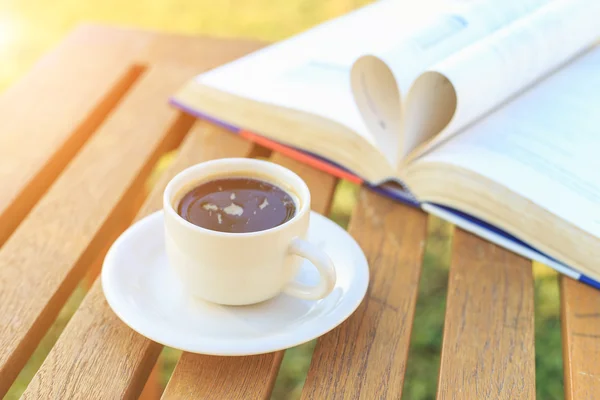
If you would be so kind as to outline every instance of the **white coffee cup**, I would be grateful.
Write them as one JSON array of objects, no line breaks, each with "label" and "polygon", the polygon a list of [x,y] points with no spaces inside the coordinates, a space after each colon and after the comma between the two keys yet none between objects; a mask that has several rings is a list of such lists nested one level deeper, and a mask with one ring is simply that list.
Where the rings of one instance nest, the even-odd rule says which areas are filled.
[{"label": "white coffee cup", "polygon": [[[163,198],[166,250],[170,266],[180,278],[185,288],[192,296],[223,305],[246,305],[268,300],[283,292],[289,295],[309,300],[325,298],[333,289],[336,279],[334,266],[327,254],[305,239],[309,225],[311,196],[306,183],[295,173],[274,163],[254,159],[230,158],[205,162],[190,167],[177,174],[167,185]],[[229,233],[210,230],[191,223],[177,213],[178,203],[185,194],[200,183],[221,178],[234,176],[261,179],[276,185],[297,199],[295,215],[288,221],[271,229],[247,233]],[[303,258],[308,259],[318,270],[321,279],[316,286],[309,286],[294,280]]]}]

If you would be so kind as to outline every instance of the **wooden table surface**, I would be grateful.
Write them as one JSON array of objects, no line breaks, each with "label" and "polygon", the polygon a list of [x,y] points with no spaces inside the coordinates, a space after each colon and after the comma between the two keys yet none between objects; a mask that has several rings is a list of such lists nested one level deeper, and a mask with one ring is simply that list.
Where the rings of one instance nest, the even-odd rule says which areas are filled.
[{"label": "wooden table surface", "polygon": [[[189,165],[223,156],[266,157],[299,173],[311,188],[314,210],[327,215],[337,179],[170,108],[166,100],[179,86],[194,75],[259,48],[261,44],[249,41],[186,37],[95,26],[82,26],[73,32],[18,83],[0,97],[0,396],[5,394],[79,282],[86,276],[97,276],[105,252],[118,235],[135,220],[161,208],[161,193],[170,177]],[[370,263],[372,281],[365,301],[346,322],[318,340],[302,395],[304,399],[396,399],[401,397],[427,228],[426,214],[362,189],[348,229],[364,250]],[[535,397],[535,364],[533,282],[530,262],[458,229],[454,235],[438,389],[439,399],[529,399]],[[140,397],[162,347],[132,331],[108,307],[97,279],[24,393],[24,399],[111,399]],[[166,399],[256,399],[269,398],[284,352],[258,356],[225,358],[183,353],[162,396]],[[561,278],[562,324],[566,398],[579,400],[600,398],[600,293],[571,279]],[[160,155],[178,148],[177,158],[147,197],[143,186]]]}]

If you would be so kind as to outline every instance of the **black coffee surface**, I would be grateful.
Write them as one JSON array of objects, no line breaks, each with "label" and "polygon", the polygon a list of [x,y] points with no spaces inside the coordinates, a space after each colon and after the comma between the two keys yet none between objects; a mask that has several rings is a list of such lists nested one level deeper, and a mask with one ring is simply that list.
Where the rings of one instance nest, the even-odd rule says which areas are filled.
[{"label": "black coffee surface", "polygon": [[252,178],[237,178],[232,177],[212,180],[201,184],[186,193],[179,203],[177,213],[188,221],[198,226],[215,231],[234,233],[243,233],[261,231],[278,226],[293,218],[296,211],[296,206],[291,196],[279,187],[268,182]]}]

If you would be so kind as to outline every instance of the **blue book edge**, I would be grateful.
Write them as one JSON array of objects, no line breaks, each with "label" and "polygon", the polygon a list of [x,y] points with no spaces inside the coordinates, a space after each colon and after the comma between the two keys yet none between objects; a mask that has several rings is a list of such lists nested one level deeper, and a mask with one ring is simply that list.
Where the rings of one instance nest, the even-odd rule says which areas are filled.
[{"label": "blue book edge", "polygon": [[527,243],[515,236],[487,222],[456,209],[438,204],[428,203],[421,204],[422,209],[430,214],[435,215],[467,231],[485,239],[497,245],[531,260],[537,261],[552,268],[559,273],[589,285],[600,290],[600,282],[597,281],[579,272]]}]

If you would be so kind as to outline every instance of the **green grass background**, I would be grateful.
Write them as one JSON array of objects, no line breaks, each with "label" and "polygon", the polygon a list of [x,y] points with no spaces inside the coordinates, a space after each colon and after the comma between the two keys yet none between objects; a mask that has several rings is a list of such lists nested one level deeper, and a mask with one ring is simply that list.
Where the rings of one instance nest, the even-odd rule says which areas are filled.
[{"label": "green grass background", "polygon": [[[286,37],[370,2],[366,0],[218,0],[87,0],[2,0],[0,6],[0,92],[17,79],[45,52],[49,50],[79,22],[98,22],[189,34],[206,34],[223,37],[244,37],[275,41]],[[403,398],[418,400],[435,398],[445,306],[452,227],[431,217],[410,351]],[[535,269],[536,382],[538,399],[563,399],[563,388],[561,342],[559,324],[559,295],[556,275],[548,268],[537,265]],[[313,342],[286,352],[273,395],[273,399],[297,399],[303,384],[314,346]],[[76,290],[56,321],[7,395],[6,399],[17,399],[33,376],[74,311],[85,295],[85,290],[81,287]],[[343,181],[337,189],[331,218],[345,227],[356,198],[357,187]],[[179,354],[176,350],[166,349],[161,356],[161,383],[166,383]]]}]

